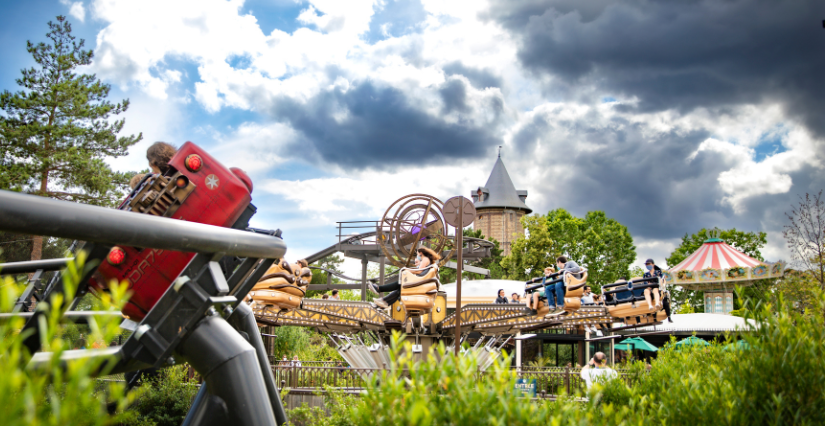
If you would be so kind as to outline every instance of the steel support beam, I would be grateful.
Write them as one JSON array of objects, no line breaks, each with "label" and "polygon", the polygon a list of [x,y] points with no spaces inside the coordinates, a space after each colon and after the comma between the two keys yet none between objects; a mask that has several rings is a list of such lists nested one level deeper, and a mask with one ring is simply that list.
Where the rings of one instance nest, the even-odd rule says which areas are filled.
[{"label": "steel support beam", "polygon": [[265,258],[282,258],[286,251],[286,244],[279,238],[227,228],[124,211],[51,199],[43,197],[0,190],[0,230],[11,232],[50,236],[115,245],[121,245],[200,253],[220,253],[242,257]]}]

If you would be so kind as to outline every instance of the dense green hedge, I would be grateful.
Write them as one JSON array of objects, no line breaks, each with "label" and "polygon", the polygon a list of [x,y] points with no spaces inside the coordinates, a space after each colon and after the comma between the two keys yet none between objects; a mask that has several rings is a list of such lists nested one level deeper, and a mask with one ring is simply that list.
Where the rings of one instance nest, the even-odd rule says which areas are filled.
[{"label": "dense green hedge", "polygon": [[[513,392],[515,379],[507,359],[495,364],[482,381],[477,378],[475,359],[463,358],[457,362],[440,347],[430,362],[413,365],[408,356],[399,356],[398,346],[394,348],[396,361],[391,372],[368,384],[368,392],[349,406],[349,420],[356,424],[393,425],[574,425],[641,425],[660,424],[693,426],[700,425],[825,425],[825,329],[821,315],[802,315],[780,301],[779,306],[761,306],[748,311],[756,312],[755,327],[741,335],[750,348],[732,349],[716,344],[679,350],[670,343],[661,351],[649,370],[641,363],[634,365],[634,385],[629,387],[619,380],[593,386],[585,403],[568,395],[557,402],[533,402],[520,398]],[[825,311],[825,298],[818,295],[819,313]],[[401,373],[404,368],[410,368],[409,377]]]}]

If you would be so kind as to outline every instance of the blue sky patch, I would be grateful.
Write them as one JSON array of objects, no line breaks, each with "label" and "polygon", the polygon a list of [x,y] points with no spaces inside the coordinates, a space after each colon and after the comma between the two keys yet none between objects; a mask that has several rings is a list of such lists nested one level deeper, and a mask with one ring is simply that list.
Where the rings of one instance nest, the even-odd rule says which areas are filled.
[{"label": "blue sky patch", "polygon": [[297,19],[301,12],[309,6],[304,1],[296,0],[247,0],[241,9],[241,14],[252,14],[257,20],[259,26],[264,34],[268,36],[276,29],[290,34],[303,26]]},{"label": "blue sky patch", "polygon": [[398,0],[388,0],[382,7],[379,5],[374,5],[374,14],[370,22],[370,28],[368,33],[364,35],[364,39],[372,45],[382,40],[420,32],[422,27],[419,24],[423,23],[427,16],[427,14],[419,0],[406,1]]}]

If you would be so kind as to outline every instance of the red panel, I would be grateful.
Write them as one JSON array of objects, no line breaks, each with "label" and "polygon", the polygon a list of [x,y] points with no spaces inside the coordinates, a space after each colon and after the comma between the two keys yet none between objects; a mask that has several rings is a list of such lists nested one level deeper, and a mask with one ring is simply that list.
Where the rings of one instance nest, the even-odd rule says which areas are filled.
[{"label": "red panel", "polygon": [[[187,141],[170,161],[170,166],[186,175],[196,187],[171,218],[213,225],[227,227],[232,225],[251,201],[250,191],[244,182],[198,146]],[[195,254],[155,249],[138,249],[131,247],[122,247],[126,253],[125,262],[117,267],[107,263],[101,264],[91,283],[99,288],[104,288],[110,280],[128,281],[133,295],[123,310],[124,314],[135,320],[141,320],[193,258]],[[203,161],[203,167],[198,172],[190,172],[183,163],[189,154],[199,154]]]}]

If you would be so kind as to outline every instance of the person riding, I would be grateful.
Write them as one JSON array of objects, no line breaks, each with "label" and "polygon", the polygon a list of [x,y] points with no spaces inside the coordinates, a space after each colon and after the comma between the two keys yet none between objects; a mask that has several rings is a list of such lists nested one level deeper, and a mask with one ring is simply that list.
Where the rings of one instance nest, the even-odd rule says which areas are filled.
[{"label": "person riding", "polygon": [[497,304],[507,304],[509,303],[507,298],[506,297],[505,292],[502,288],[497,292],[498,296],[495,300],[496,305]]},{"label": "person riding", "polygon": [[169,162],[172,158],[177,153],[177,149],[172,145],[165,142],[157,141],[147,149],[147,159],[152,172],[158,174],[164,174],[169,168]]},{"label": "person riding", "polygon": [[[648,288],[644,290],[644,296],[651,310],[655,309],[657,310],[663,307],[668,317],[668,322],[672,323],[671,314],[671,309],[669,299],[664,297],[664,289],[661,290],[657,288]],[[645,265],[647,272],[645,272],[643,278],[650,278],[654,277],[663,278],[663,272],[661,268],[657,266],[652,258],[646,260]],[[651,292],[655,303],[651,304]]]},{"label": "person riding", "polygon": [[[564,303],[565,287],[563,279],[562,281],[552,286],[546,286],[546,295],[549,307],[551,308],[551,312],[546,315],[547,316],[553,315],[563,310]],[[581,278],[581,274],[583,270],[575,261],[569,260],[564,256],[559,256],[557,259],[557,266],[559,270],[563,272],[561,278],[568,274],[572,274],[576,278]]]},{"label": "person riding", "polygon": [[[533,311],[533,315],[537,314],[539,299],[541,292],[537,290],[532,293],[532,296],[528,296],[526,300],[526,305]],[[545,278],[555,272],[555,268],[551,266],[544,268],[544,272]]]},{"label": "person riding", "polygon": [[584,286],[583,294],[581,300],[582,304],[594,304],[594,296],[589,285]]},{"label": "person riding", "polygon": [[[387,296],[380,298],[374,299],[373,303],[382,308],[386,309],[400,298],[401,293],[400,276],[393,282],[380,286],[370,283],[367,288],[377,295],[386,292],[390,292]],[[423,277],[428,273],[431,267],[435,266],[436,262],[442,257],[430,248],[422,247],[417,250],[417,256],[415,260],[415,268],[411,269],[419,271],[415,276]]]}]

